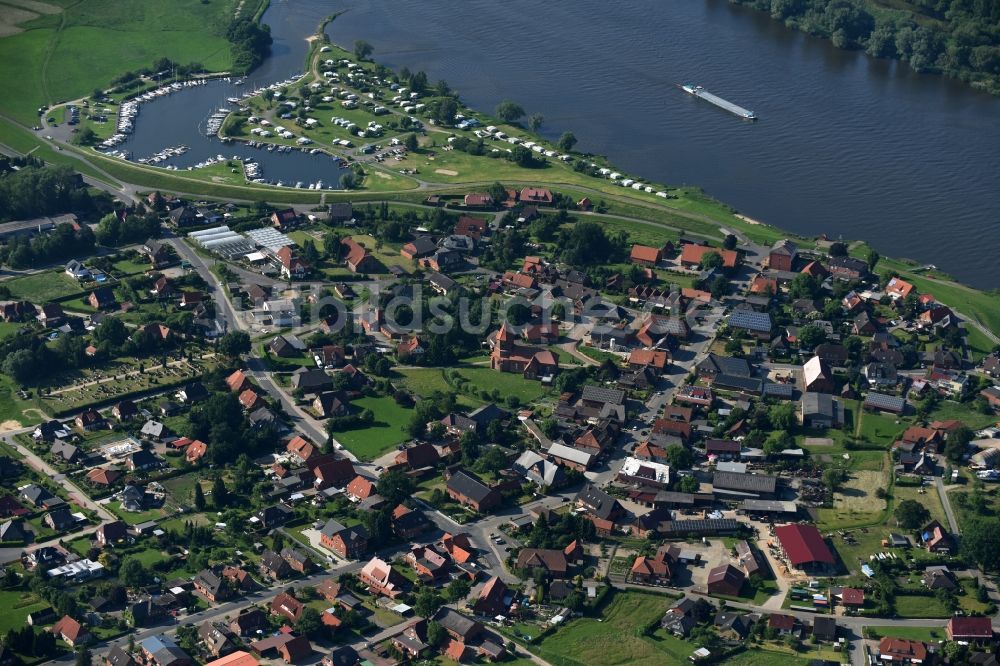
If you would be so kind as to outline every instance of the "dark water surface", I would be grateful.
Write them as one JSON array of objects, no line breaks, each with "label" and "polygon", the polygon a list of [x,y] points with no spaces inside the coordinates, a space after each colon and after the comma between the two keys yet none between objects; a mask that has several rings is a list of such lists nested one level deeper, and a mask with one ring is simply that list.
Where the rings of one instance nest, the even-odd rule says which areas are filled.
[{"label": "dark water surface", "polygon": [[[752,217],[801,234],[870,240],[883,254],[931,262],[976,287],[1000,287],[997,257],[1000,243],[1000,100],[940,77],[918,75],[894,62],[875,60],[786,29],[764,15],[731,6],[723,0],[637,0],[627,3],[592,0],[509,1],[465,0],[273,0],[264,17],[275,39],[272,56],[247,82],[273,82],[303,70],[308,36],[323,16],[346,9],[328,28],[332,40],[348,48],[358,38],[374,44],[376,59],[394,68],[425,69],[431,81],[445,78],[470,106],[490,111],[501,99],[510,98],[547,118],[542,133],[553,139],[566,129],[577,134],[580,149],[606,155],[624,171],[664,183],[697,185]],[[218,84],[177,93],[143,107],[134,137],[124,146],[138,157],[184,142],[193,150],[175,163],[187,165],[210,155],[239,153],[258,158],[270,179],[336,182],[337,173],[330,159],[296,153],[281,155],[199,139],[192,129],[227,98],[244,90]],[[751,124],[675,89],[678,82],[693,82],[759,114],[760,121]]]},{"label": "dark water surface", "polygon": [[[489,110],[508,97],[547,118],[543,133],[553,139],[566,129],[577,134],[579,149],[604,154],[625,171],[670,184],[694,184],[752,217],[795,232],[869,240],[884,254],[932,262],[973,286],[1000,287],[997,257],[1000,245],[1000,100],[941,77],[917,75],[901,65],[835,49],[828,43],[784,28],[764,15],[731,6],[723,0],[564,0],[548,1],[350,0],[329,5],[350,8],[327,29],[334,41],[345,46],[364,38],[375,46],[374,58],[390,66],[425,70],[431,81],[446,79],[471,106]],[[758,114],[758,123],[749,123],[680,92],[672,84],[692,81]]]},{"label": "dark water surface", "polygon": [[296,149],[289,153],[268,152],[239,143],[223,144],[218,138],[206,136],[203,130],[208,116],[224,107],[236,108],[226,102],[228,97],[238,97],[256,87],[286,80],[304,71],[308,45],[305,38],[314,32],[320,20],[331,12],[320,0],[305,2],[273,0],[263,19],[271,26],[273,39],[272,55],[239,86],[223,80],[213,80],[205,85],[188,88],[142,104],[133,135],[116,149],[132,152],[132,159],[147,158],[168,147],[186,144],[191,150],[160,164],[175,165],[182,170],[216,156],[252,158],[262,166],[262,177],[274,182],[280,181],[290,187],[301,181],[305,187],[322,180],[324,187],[337,187],[342,170],[337,161],[327,155],[305,153]]}]

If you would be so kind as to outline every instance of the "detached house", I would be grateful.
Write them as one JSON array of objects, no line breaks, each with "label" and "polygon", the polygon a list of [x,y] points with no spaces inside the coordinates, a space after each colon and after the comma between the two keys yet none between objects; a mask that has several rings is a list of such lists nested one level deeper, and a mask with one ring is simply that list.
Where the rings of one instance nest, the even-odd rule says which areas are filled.
[{"label": "detached house", "polygon": [[281,248],[275,253],[275,257],[279,263],[282,276],[287,279],[302,278],[309,272],[309,266],[303,261],[296,256],[290,247],[286,246]]},{"label": "detached house", "polygon": [[476,477],[462,470],[458,470],[448,479],[446,487],[448,495],[461,504],[468,506],[479,512],[486,512],[500,504],[502,499],[499,492],[485,485]]},{"label": "detached house", "polygon": [[341,557],[347,559],[356,559],[368,550],[368,534],[362,526],[346,527],[331,517],[321,530],[320,535],[321,544],[336,553]]}]

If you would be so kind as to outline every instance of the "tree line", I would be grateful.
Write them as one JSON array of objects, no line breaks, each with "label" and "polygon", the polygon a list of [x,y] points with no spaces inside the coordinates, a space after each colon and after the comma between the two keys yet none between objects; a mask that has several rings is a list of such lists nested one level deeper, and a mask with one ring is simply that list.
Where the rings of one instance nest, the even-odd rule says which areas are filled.
[{"label": "tree line", "polygon": [[871,56],[906,61],[915,71],[939,73],[964,81],[995,94],[1000,94],[1000,4],[994,0],[913,0],[909,3],[916,11],[888,9],[878,0],[731,0],[736,3],[766,12],[789,27],[830,39],[837,48],[863,49]]},{"label": "tree line", "polygon": [[270,52],[270,47],[273,40],[270,33],[270,27],[259,23],[249,18],[243,17],[232,20],[225,35],[230,43],[232,58],[232,72],[240,74],[248,73],[260,65]]}]

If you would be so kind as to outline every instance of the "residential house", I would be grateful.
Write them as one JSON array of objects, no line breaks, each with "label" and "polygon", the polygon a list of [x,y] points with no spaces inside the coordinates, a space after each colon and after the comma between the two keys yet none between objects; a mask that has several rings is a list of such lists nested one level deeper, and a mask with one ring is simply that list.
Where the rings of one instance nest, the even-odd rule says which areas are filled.
[{"label": "residential house", "polygon": [[791,241],[787,239],[782,239],[775,242],[770,251],[768,257],[767,265],[771,270],[784,271],[792,271],[795,260],[797,256],[797,246]]},{"label": "residential house", "polygon": [[507,615],[513,595],[507,586],[498,576],[494,576],[484,584],[472,605],[473,611],[478,615],[492,618],[498,615]]},{"label": "residential house", "polygon": [[68,615],[65,615],[48,630],[71,647],[76,647],[84,645],[91,640],[91,636],[87,630],[82,626],[80,622]]},{"label": "residential house", "polygon": [[88,303],[97,310],[110,310],[117,307],[117,302],[113,290],[109,287],[106,286],[98,288],[91,292],[87,299]]},{"label": "residential house", "polygon": [[212,603],[217,603],[226,600],[232,596],[232,591],[227,580],[211,569],[203,569],[194,578],[194,589]]},{"label": "residential house", "polygon": [[548,578],[560,579],[566,577],[568,570],[568,564],[564,550],[528,548],[523,548],[518,553],[515,568],[527,576],[531,576],[535,570],[541,570]]},{"label": "residential house", "polygon": [[447,481],[446,488],[447,494],[461,504],[469,506],[478,512],[486,512],[500,504],[502,500],[500,493],[482,483],[478,478],[463,470],[457,470]]},{"label": "residential house", "polygon": [[372,559],[359,571],[359,579],[375,594],[395,599],[404,592],[405,580],[399,573],[394,570],[390,564],[377,557]]},{"label": "residential house", "polygon": [[356,559],[368,550],[368,534],[362,526],[356,526],[348,528],[331,518],[326,523],[320,531],[321,544],[346,559]]},{"label": "residential house", "polygon": [[297,599],[288,592],[280,592],[273,599],[269,607],[271,614],[283,617],[287,620],[293,623],[298,621],[305,607],[304,604]]},{"label": "residential house", "polygon": [[278,581],[291,576],[292,570],[288,562],[275,551],[269,549],[262,552],[259,568],[260,573],[264,576],[274,581]]},{"label": "residential house", "polygon": [[878,658],[880,663],[905,664],[924,664],[927,660],[928,653],[926,644],[922,641],[898,638],[886,636],[880,639],[878,647]]},{"label": "residential house", "polygon": [[739,596],[746,579],[744,572],[731,564],[724,564],[713,568],[709,571],[707,581],[707,589],[710,594],[719,594],[729,596]]},{"label": "residential house", "polygon": [[139,643],[139,660],[147,666],[191,666],[193,662],[188,654],[181,649],[172,639],[164,634],[152,636],[143,640]]},{"label": "residential house", "polygon": [[988,616],[969,617],[959,616],[952,616],[948,621],[946,628],[946,633],[948,640],[966,642],[976,644],[987,644],[992,641],[994,634],[992,627],[992,618]]}]

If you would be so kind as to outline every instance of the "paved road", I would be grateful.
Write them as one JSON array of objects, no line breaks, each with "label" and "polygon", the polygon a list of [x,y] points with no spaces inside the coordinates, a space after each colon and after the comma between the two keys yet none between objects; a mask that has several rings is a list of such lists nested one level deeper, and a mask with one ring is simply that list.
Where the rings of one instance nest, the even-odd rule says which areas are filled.
[{"label": "paved road", "polygon": [[942,478],[940,477],[935,477],[935,485],[943,506],[949,526],[950,530],[952,534],[958,536],[960,532],[959,525],[954,513]]},{"label": "paved road", "polygon": [[209,291],[212,292],[215,305],[216,319],[220,330],[224,332],[230,330],[249,330],[249,327],[243,319],[239,317],[222,283],[216,275],[211,271],[207,260],[168,229],[164,234],[164,238],[176,251],[180,258],[189,262],[199,275],[209,286]]}]

